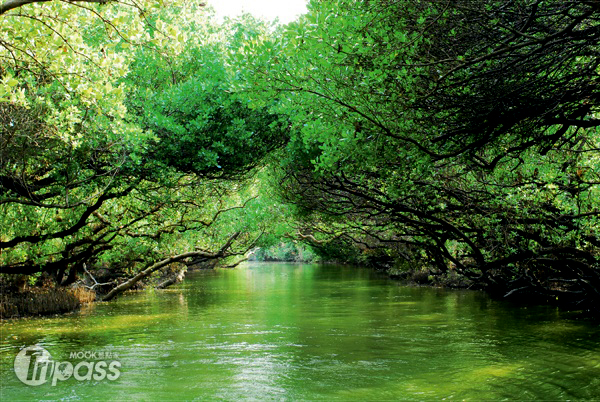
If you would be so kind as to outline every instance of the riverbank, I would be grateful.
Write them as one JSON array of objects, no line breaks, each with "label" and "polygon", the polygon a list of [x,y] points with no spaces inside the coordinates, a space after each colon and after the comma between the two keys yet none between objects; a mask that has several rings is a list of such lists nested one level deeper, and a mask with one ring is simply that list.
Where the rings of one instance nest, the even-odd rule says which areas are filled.
[{"label": "riverbank", "polygon": [[[12,278],[0,277],[0,320],[18,318],[66,314],[78,311],[83,305],[100,301],[118,284],[131,279],[127,273],[119,269],[111,270],[104,267],[86,270],[84,275],[74,283],[68,286],[58,286],[49,278],[42,276],[36,278],[24,275]],[[188,269],[175,264],[171,267],[142,280],[137,281],[129,290],[142,290],[150,288],[164,289],[183,280]],[[204,264],[197,264],[190,267],[188,271],[215,269],[216,261],[210,261]]]},{"label": "riverbank", "polygon": [[514,290],[494,286],[493,277],[489,283],[471,280],[453,271],[442,273],[428,269],[420,269],[401,271],[396,271],[388,269],[379,269],[404,286],[431,287],[449,289],[461,289],[476,290],[484,292],[493,300],[512,302],[516,307],[537,306],[545,306],[556,307],[566,311],[579,311],[594,319],[600,319],[600,312],[592,306],[581,303],[579,293],[572,295],[563,289],[557,288],[554,293],[549,293],[547,289],[531,287],[527,289],[523,288],[518,293]]},{"label": "riverbank", "polygon": [[31,316],[35,316],[61,314],[72,312],[78,310],[82,305],[93,302],[96,298],[96,293],[83,287],[69,288],[51,288],[43,287],[21,290],[8,287],[4,287],[0,289],[0,319],[19,318]]}]

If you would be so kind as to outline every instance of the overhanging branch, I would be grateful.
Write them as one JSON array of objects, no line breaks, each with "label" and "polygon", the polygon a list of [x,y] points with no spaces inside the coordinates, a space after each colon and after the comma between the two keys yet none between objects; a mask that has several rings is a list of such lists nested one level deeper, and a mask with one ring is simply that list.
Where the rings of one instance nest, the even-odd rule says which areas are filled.
[{"label": "overhanging branch", "polygon": [[155,263],[140,272],[130,279],[112,289],[107,295],[102,298],[102,301],[107,301],[111,300],[119,294],[131,288],[136,283],[158,270],[170,264],[182,261],[188,258],[201,257],[208,259],[215,259],[227,256],[227,251],[231,246],[234,241],[238,238],[241,232],[235,232],[217,252],[213,253],[201,250],[185,253],[170,257]]}]

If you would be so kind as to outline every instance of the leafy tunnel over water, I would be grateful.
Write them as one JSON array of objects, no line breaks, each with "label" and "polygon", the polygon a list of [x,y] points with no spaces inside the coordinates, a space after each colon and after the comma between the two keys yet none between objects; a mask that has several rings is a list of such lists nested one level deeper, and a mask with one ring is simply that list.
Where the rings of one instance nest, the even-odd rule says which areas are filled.
[{"label": "leafy tunnel over water", "polygon": [[[336,265],[255,263],[233,270],[214,270],[191,273],[183,284],[166,291],[131,293],[114,303],[98,304],[71,316],[7,321],[2,325],[1,396],[3,400],[36,399],[121,399],[146,400],[167,399],[283,400],[294,399],[324,400],[439,399],[594,399],[600,397],[600,327],[574,314],[547,307],[519,307],[490,299],[481,292],[404,287],[367,269]],[[14,374],[13,361],[20,348],[35,344],[45,347],[56,361],[65,361],[73,351],[99,351],[113,353],[121,363],[121,375],[116,381],[66,381],[34,387],[23,385]]]}]

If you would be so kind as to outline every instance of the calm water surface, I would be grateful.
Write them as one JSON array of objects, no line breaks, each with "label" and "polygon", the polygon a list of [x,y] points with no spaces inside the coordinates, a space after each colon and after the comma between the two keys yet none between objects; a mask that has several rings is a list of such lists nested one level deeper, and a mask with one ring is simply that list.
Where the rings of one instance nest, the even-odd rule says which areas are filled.
[{"label": "calm water surface", "polygon": [[[403,287],[367,269],[329,265],[271,264],[250,264],[237,269],[190,273],[183,284],[166,291],[130,293],[113,302],[98,304],[70,316],[9,321],[2,324],[0,369],[1,400],[39,399],[80,400],[96,399],[159,400],[171,399],[282,400],[513,399],[600,399],[600,329],[597,323],[551,308],[525,308],[491,300],[479,292]],[[14,374],[13,361],[20,348],[37,343],[47,349],[55,361],[81,362],[68,356],[73,351],[99,351],[113,354],[122,365],[120,377],[114,381],[76,381],[73,377],[54,386],[47,383],[37,387],[23,385]]]}]

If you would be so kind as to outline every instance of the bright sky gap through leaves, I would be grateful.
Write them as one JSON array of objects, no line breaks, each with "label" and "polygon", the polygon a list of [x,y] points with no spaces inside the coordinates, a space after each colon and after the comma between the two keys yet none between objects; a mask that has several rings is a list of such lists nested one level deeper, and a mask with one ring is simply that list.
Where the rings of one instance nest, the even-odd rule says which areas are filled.
[{"label": "bright sky gap through leaves", "polygon": [[206,2],[216,10],[217,15],[222,16],[235,17],[247,11],[257,17],[263,17],[267,19],[272,20],[278,17],[281,23],[288,23],[296,19],[299,15],[307,12],[306,6],[308,0],[214,0]]}]

